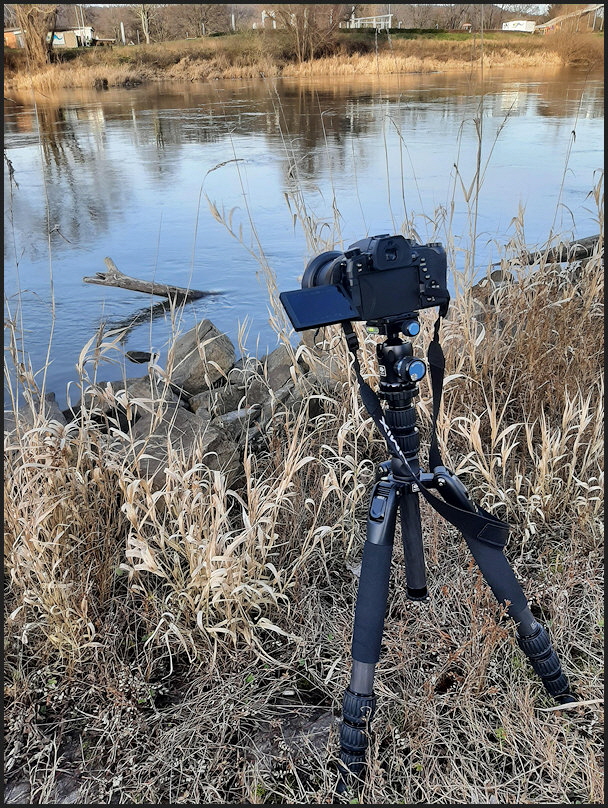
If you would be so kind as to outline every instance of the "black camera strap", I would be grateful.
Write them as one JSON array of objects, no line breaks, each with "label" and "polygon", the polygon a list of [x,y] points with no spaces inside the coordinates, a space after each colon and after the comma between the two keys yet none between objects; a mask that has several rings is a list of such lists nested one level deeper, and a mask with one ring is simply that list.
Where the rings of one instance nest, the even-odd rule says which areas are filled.
[{"label": "black camera strap", "polygon": [[439,339],[439,331],[441,319],[441,314],[434,323],[434,335],[427,352],[432,393],[433,408],[432,413],[431,436],[429,450],[429,467],[432,469],[444,465],[439,450],[436,426],[441,404],[445,366],[445,359]]},{"label": "black camera strap", "polygon": [[[477,540],[503,549],[507,541],[509,532],[509,525],[495,517],[477,504],[472,504],[472,510],[466,510],[457,507],[434,495],[413,471],[397,440],[391,431],[384,417],[384,412],[379,397],[363,378],[357,354],[360,346],[350,320],[342,323],[348,347],[353,355],[353,363],[360,390],[362,402],[386,442],[390,454],[401,461],[418,484],[421,492],[432,507],[461,532],[466,539]],[[432,430],[429,451],[429,466],[434,470],[443,465],[439,448],[436,427],[441,402],[445,367],[445,359],[439,339],[439,330],[442,316],[446,311],[441,311],[434,326],[434,334],[428,350],[428,359],[433,401]]]}]

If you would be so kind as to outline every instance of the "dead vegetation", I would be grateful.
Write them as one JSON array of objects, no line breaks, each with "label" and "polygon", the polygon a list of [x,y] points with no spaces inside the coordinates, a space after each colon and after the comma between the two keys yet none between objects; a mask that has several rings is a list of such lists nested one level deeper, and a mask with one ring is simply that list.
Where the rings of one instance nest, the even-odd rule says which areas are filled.
[{"label": "dead vegetation", "polygon": [[[370,487],[386,450],[360,400],[341,331],[334,327],[323,335],[332,358],[331,371],[303,390],[295,406],[277,406],[260,443],[244,445],[241,478],[230,488],[225,475],[167,446],[166,483],[157,490],[138,472],[136,439],[106,412],[119,394],[109,389],[105,401],[86,395],[78,418],[64,425],[36,403],[45,398],[19,349],[19,324],[6,321],[13,373],[6,373],[10,392],[15,376],[29,403],[24,417],[5,431],[4,516],[5,803],[84,804],[402,804],[603,804],[603,185],[593,193],[601,236],[593,256],[585,261],[548,263],[541,249],[535,266],[517,266],[504,258],[514,279],[497,287],[474,287],[462,276],[441,331],[448,373],[438,431],[443,457],[482,506],[508,521],[512,529],[506,552],[535,614],[543,621],[580,700],[572,709],[555,708],[517,645],[512,627],[483,581],[461,537],[422,501],[422,524],[431,599],[424,605],[406,600],[400,539],[395,545],[384,643],[376,680],[378,700],[365,782],[345,797],[335,794],[339,711],[350,671],[351,629]],[[82,351],[78,384],[84,393],[113,342],[101,336]],[[297,193],[290,201],[314,252],[328,249]],[[422,466],[429,437],[431,398],[427,379],[418,398]],[[358,324],[362,348],[361,365],[371,384],[376,383],[375,339]],[[436,313],[426,310],[416,348],[426,351]],[[160,395],[137,403],[160,418],[167,403]],[[291,350],[311,367],[320,364],[308,343]],[[276,282],[260,251],[271,304],[276,301]],[[274,310],[277,331],[289,346],[281,311]],[[520,254],[524,245],[511,244],[509,254]]]},{"label": "dead vegetation", "polygon": [[18,51],[5,51],[4,85],[6,90],[31,89],[46,92],[62,88],[120,86],[169,79],[192,81],[288,76],[417,73],[469,69],[482,63],[486,69],[575,66],[598,70],[603,64],[603,36],[591,34],[540,36],[535,37],[494,33],[484,35],[449,34],[434,36],[403,37],[397,34],[379,39],[341,34],[320,58],[301,62],[296,59],[279,32],[259,32],[251,31],[230,36],[144,45],[118,46],[64,54],[62,60],[32,73]]},{"label": "dead vegetation", "polygon": [[[173,454],[165,488],[155,493],[117,451],[125,433],[101,430],[92,410],[65,427],[32,411],[32,424],[7,434],[5,444],[5,773],[8,802],[27,792],[26,802],[70,801],[169,804],[334,803],[337,718],[348,676],[350,631],[369,486],[385,450],[359,402],[339,332],[332,335],[338,384],[310,392],[299,408],[277,410],[262,451],[245,450],[243,483],[230,490],[222,474]],[[507,552],[535,611],[548,625],[564,666],[585,706],[556,711],[517,646],[511,628],[477,572],[459,535],[422,505],[431,602],[423,607],[405,599],[399,545],[397,541],[383,653],[377,672],[379,711],[374,723],[368,777],[358,796],[360,803],[601,803],[603,630],[602,519],[603,268],[600,251],[583,265],[539,264],[505,287],[484,317],[474,316],[472,296],[464,293],[454,301],[443,339],[450,371],[439,434],[446,456],[484,506],[507,515],[513,530]],[[421,429],[429,430],[429,390],[423,387],[420,399]],[[365,335],[366,368],[373,375],[373,338]]]}]

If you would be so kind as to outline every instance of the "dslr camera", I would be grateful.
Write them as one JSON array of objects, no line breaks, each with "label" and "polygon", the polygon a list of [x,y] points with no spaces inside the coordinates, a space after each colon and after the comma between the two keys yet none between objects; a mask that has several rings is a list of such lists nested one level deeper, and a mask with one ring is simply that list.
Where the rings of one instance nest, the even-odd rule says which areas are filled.
[{"label": "dslr camera", "polygon": [[356,320],[366,321],[370,326],[380,326],[404,321],[418,310],[439,305],[447,310],[449,295],[446,285],[447,263],[445,250],[439,242],[420,245],[404,236],[383,234],[360,240],[350,245],[344,253],[332,251],[322,253],[309,261],[302,278],[301,289],[280,293],[280,300],[296,331]]}]

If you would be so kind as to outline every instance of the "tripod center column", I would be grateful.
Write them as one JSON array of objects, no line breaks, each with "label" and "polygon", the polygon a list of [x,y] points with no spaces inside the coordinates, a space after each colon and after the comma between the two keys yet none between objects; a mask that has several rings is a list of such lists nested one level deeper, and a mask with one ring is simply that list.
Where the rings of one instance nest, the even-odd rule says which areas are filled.
[{"label": "tripod center column", "polygon": [[[420,444],[418,429],[416,425],[416,412],[413,399],[418,393],[417,381],[425,375],[426,367],[423,361],[414,357],[411,343],[402,341],[399,337],[393,336],[377,347],[380,380],[378,394],[387,404],[384,414],[386,422],[416,477],[419,473],[418,453]],[[412,481],[412,474],[399,459],[392,458],[393,473],[396,479]]]}]

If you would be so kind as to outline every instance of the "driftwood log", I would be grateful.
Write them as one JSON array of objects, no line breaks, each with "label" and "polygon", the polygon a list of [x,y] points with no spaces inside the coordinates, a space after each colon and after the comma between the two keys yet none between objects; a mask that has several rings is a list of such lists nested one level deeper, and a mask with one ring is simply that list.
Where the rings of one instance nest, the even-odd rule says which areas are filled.
[{"label": "driftwood log", "polygon": [[579,260],[591,257],[597,244],[600,239],[600,234],[576,240],[568,243],[561,243],[555,247],[544,251],[537,251],[525,254],[519,257],[523,265],[532,265],[539,262],[544,261],[548,263],[556,263]]},{"label": "driftwood log", "polygon": [[178,302],[185,302],[217,294],[217,292],[190,289],[134,278],[123,273],[119,270],[111,258],[105,257],[104,262],[108,268],[108,272],[99,272],[94,276],[84,276],[83,282],[117,287],[129,290],[170,298]]},{"label": "driftwood log", "polygon": [[[532,252],[524,252],[508,260],[513,263],[517,263],[523,266],[530,265],[543,262],[548,263],[557,263],[580,260],[591,257],[600,239],[600,234],[583,238],[570,242],[563,242],[554,247],[543,250],[539,250]],[[490,266],[502,266],[503,261],[497,261]]]}]

